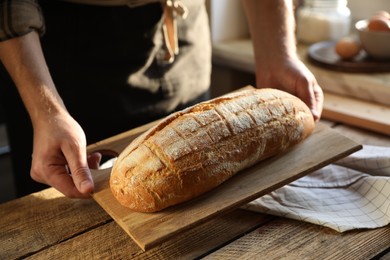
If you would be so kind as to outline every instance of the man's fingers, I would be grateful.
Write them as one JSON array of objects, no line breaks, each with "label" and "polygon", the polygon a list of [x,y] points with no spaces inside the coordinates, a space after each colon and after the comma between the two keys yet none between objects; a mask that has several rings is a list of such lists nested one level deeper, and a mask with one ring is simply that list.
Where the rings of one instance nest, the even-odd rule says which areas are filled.
[{"label": "man's fingers", "polygon": [[88,166],[86,153],[85,151],[85,147],[80,146],[67,147],[70,149],[63,149],[63,152],[69,167],[70,172],[73,182],[77,189],[80,193],[85,195],[89,194],[93,192],[94,186],[92,178],[91,173]]},{"label": "man's fingers", "polygon": [[66,165],[59,165],[57,166],[51,166],[49,170],[50,170],[50,174],[46,175],[45,179],[36,175],[32,176],[34,180],[43,183],[47,184],[55,188],[66,196],[72,198],[88,198],[90,194],[83,194],[76,188],[72,178],[69,174]]},{"label": "man's fingers", "polygon": [[98,152],[96,152],[89,154],[87,157],[88,165],[90,169],[99,169],[100,163],[102,156],[102,154]]},{"label": "man's fingers", "polygon": [[316,101],[317,106],[317,110],[318,114],[316,120],[319,120],[321,118],[324,102],[324,95],[322,90],[320,86],[317,86],[315,89],[315,96],[317,103]]},{"label": "man's fingers", "polygon": [[84,194],[88,194],[92,192],[94,188],[94,186],[90,171],[88,167],[84,166],[73,166],[71,165],[69,166],[74,185],[75,185],[80,193]]},{"label": "man's fingers", "polygon": [[100,153],[93,153],[89,155],[88,154],[87,158],[81,156],[80,160],[82,160],[86,159],[87,161],[88,166],[86,167],[82,161],[77,162],[80,164],[75,163],[76,166],[69,166],[71,177],[72,175],[74,186],[75,184],[77,188],[80,193],[86,195],[92,193],[94,188],[94,185],[90,170],[89,168],[94,169],[98,169],[99,167],[102,156]]}]

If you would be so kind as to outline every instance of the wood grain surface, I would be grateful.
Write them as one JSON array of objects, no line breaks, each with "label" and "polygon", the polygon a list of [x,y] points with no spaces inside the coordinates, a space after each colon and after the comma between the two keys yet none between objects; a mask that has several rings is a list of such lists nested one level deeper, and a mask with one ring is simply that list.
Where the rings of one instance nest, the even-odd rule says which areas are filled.
[{"label": "wood grain surface", "polygon": [[[237,209],[198,225],[144,252],[105,211],[93,200],[82,200],[66,198],[52,187],[40,192],[7,202],[0,205],[0,259],[149,259],[290,259],[350,259],[357,260],[376,259],[385,260],[390,259],[390,226],[373,229],[364,229],[340,233],[325,227],[299,221]],[[320,120],[335,131],[359,143],[374,145],[390,146],[390,137],[366,130],[333,123],[325,120]]]},{"label": "wood grain surface", "polygon": [[48,246],[62,242],[84,232],[88,229],[101,225],[111,220],[110,216],[103,210],[92,200],[86,200],[70,199],[65,197],[59,192],[53,188],[38,193],[34,193],[28,196],[2,204],[0,206],[0,259],[13,259],[24,258],[39,251]]},{"label": "wood grain surface", "polygon": [[[333,230],[324,227],[312,225],[308,223],[292,220],[287,223],[284,219],[278,219],[262,226],[244,237],[238,239],[216,252],[211,254],[204,258],[216,260],[223,259],[327,259],[331,260],[336,259],[350,260],[363,259],[376,259],[377,253],[390,245],[390,228],[381,228],[362,232],[357,230],[343,233],[339,233]],[[363,248],[367,250],[358,250]]]},{"label": "wood grain surface", "polygon": [[[313,134],[303,142],[285,153],[267,160],[241,172],[215,189],[195,199],[183,204],[168,208],[160,212],[154,213],[138,213],[120,205],[113,196],[109,188],[109,182],[110,168],[94,172],[95,190],[93,197],[132,238],[144,250],[149,249],[180,233],[215,217],[221,215],[272,191],[336,160],[346,156],[355,151],[361,149],[360,145],[322,124],[318,124]],[[93,150],[105,149],[114,150],[120,147],[125,147],[131,139],[145,129],[141,127],[117,138],[112,138],[106,142],[102,140]]]}]

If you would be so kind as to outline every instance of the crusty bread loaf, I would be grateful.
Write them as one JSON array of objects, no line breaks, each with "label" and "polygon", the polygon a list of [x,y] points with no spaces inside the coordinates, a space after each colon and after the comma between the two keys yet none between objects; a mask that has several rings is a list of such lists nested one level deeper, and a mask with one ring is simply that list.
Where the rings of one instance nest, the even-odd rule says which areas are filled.
[{"label": "crusty bread loaf", "polygon": [[135,211],[144,212],[153,212],[189,200],[214,188],[241,170],[269,157],[277,154],[300,142],[310,134],[314,127],[313,117],[308,107],[299,99],[294,96],[282,91],[273,89],[255,89],[235,93],[201,103],[171,115],[133,141],[119,156],[113,167],[110,179],[110,185],[112,193],[121,204]]}]

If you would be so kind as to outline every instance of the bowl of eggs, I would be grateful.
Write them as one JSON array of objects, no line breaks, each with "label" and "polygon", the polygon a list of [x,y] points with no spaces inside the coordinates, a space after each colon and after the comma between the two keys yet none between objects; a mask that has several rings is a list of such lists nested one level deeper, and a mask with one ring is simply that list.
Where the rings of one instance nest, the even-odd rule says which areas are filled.
[{"label": "bowl of eggs", "polygon": [[361,20],[356,23],[355,27],[358,33],[359,42],[360,42],[362,49],[364,49],[369,56],[376,59],[390,59],[390,14],[385,11],[379,11],[369,19]]}]

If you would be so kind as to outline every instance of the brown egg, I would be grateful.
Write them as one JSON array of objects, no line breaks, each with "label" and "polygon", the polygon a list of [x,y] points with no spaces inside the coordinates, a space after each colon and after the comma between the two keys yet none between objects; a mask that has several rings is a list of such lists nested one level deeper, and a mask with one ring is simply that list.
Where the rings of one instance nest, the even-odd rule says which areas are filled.
[{"label": "brown egg", "polygon": [[350,37],[345,37],[336,42],[335,51],[342,59],[351,59],[359,54],[361,50],[361,46],[359,42],[356,40]]},{"label": "brown egg", "polygon": [[380,16],[376,16],[376,17],[370,19],[368,23],[368,29],[371,31],[389,31],[390,33],[390,20]]}]

